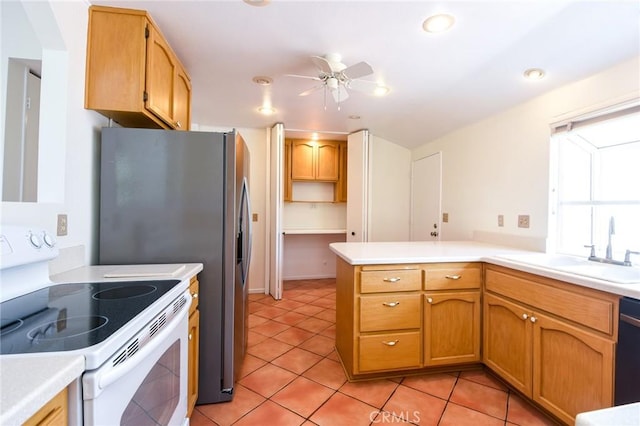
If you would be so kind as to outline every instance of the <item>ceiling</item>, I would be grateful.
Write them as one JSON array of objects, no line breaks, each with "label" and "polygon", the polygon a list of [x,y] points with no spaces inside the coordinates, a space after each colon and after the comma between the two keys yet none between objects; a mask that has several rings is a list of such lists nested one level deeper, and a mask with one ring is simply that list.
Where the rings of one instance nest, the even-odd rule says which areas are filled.
[{"label": "ceiling", "polygon": [[[550,0],[508,1],[350,1],[272,0],[267,6],[257,7],[240,0],[161,1],[113,0],[89,0],[94,4],[144,9],[149,12],[191,75],[193,89],[192,102],[192,122],[200,125],[262,128],[281,121],[287,130],[309,130],[339,134],[367,128],[375,135],[409,148],[419,146],[444,134],[560,86],[583,78],[640,54],[640,1]],[[338,52],[347,66],[366,60],[375,72],[364,79],[385,84],[391,91],[383,98],[352,90],[339,109],[329,94],[325,100],[322,89],[302,98],[298,94],[316,85],[316,81],[285,76],[291,74],[317,76],[317,70],[309,57]],[[449,32],[433,34],[423,31],[422,24],[427,17],[440,11],[456,16],[456,23]],[[522,73],[532,67],[545,69],[545,79],[527,82]],[[256,111],[264,102],[270,102],[277,111],[267,117]],[[268,76],[274,80],[269,87],[260,86],[251,80],[256,76]]]}]

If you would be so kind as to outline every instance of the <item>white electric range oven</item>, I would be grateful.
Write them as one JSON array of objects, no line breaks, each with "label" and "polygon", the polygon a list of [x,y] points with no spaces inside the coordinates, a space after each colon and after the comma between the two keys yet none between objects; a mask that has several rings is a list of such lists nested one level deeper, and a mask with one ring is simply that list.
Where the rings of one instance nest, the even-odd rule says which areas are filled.
[{"label": "white electric range oven", "polygon": [[85,371],[77,382],[73,384],[69,404],[70,424],[99,425],[187,425],[187,368],[188,311],[191,301],[188,280],[172,279],[97,280],[90,282],[53,283],[49,280],[48,261],[58,255],[54,239],[44,231],[31,228],[2,226],[0,241],[2,247],[0,309],[0,352],[2,357],[33,357],[54,353],[80,354],[85,358]]}]

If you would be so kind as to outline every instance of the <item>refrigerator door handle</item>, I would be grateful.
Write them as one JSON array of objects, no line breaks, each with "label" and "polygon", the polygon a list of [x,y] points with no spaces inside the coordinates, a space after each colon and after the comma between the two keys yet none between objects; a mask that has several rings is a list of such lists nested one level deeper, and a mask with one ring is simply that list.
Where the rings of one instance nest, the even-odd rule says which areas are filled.
[{"label": "refrigerator door handle", "polygon": [[242,191],[241,212],[241,224],[244,219],[246,226],[246,232],[244,236],[243,247],[242,269],[243,277],[242,276],[243,286],[245,285],[248,277],[251,254],[252,236],[252,228],[251,211],[249,193],[247,178],[243,179]]}]

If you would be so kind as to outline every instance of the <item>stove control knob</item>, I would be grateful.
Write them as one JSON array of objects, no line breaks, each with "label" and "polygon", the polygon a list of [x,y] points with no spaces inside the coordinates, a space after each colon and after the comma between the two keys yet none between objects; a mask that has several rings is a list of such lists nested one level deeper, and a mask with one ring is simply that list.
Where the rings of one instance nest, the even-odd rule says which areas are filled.
[{"label": "stove control knob", "polygon": [[45,232],[43,234],[43,239],[44,243],[47,247],[52,248],[55,246],[56,242],[54,238],[49,234]]},{"label": "stove control knob", "polygon": [[43,243],[42,242],[41,238],[37,235],[33,234],[34,233],[29,232],[28,239],[32,246],[38,249],[40,249],[41,248]]}]

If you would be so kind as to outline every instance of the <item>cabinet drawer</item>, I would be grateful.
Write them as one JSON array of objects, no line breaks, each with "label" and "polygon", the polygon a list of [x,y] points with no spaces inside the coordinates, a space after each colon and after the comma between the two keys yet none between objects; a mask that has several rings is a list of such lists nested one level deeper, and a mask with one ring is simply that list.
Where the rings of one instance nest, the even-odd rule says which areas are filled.
[{"label": "cabinet drawer", "polygon": [[411,368],[419,367],[421,355],[420,331],[411,332],[362,336],[359,337],[359,370],[362,372],[369,371]]},{"label": "cabinet drawer", "polygon": [[424,289],[428,290],[474,289],[480,288],[482,277],[482,269],[480,264],[456,263],[451,264],[431,265],[425,266],[425,274]]},{"label": "cabinet drawer", "polygon": [[369,295],[360,297],[360,331],[365,332],[404,329],[420,328],[421,299],[419,294],[386,294],[384,295]]},{"label": "cabinet drawer", "polygon": [[[579,287],[549,279],[532,276],[536,281],[529,280],[527,274],[511,274],[506,271],[487,269],[485,277],[487,290],[500,294],[533,306],[538,310],[543,310],[572,321],[576,323],[610,335],[614,335],[614,318],[617,314],[615,300],[606,298],[601,292],[596,295],[591,295],[589,289],[584,289]],[[557,287],[545,283],[554,283]]]},{"label": "cabinet drawer", "polygon": [[422,281],[422,273],[418,268],[413,270],[376,270],[362,271],[360,274],[360,293],[390,292],[407,291],[416,291],[421,289]]}]

